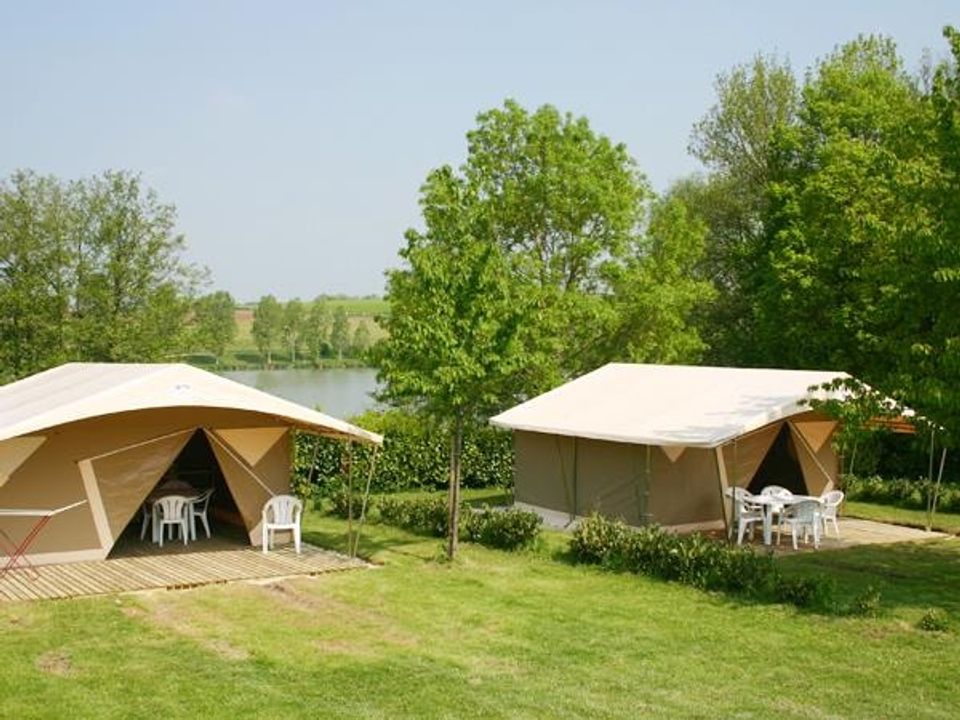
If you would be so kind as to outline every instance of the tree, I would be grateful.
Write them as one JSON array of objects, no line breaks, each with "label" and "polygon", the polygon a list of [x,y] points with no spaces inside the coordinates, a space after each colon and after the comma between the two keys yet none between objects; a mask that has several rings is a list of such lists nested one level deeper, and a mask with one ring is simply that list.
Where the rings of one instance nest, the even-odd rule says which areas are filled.
[{"label": "tree", "polygon": [[117,171],[68,183],[52,177],[43,178],[29,172],[18,172],[0,186],[0,363],[14,378],[66,361],[157,361],[180,350],[182,331],[201,270],[183,260],[184,238],[175,233],[176,214],[173,206],[164,203],[134,175]]},{"label": "tree", "polygon": [[610,270],[612,293],[609,320],[590,348],[583,348],[588,358],[598,351],[603,360],[661,363],[693,363],[699,359],[705,348],[699,329],[693,321],[694,313],[712,300],[715,293],[712,283],[697,276],[696,268],[703,254],[707,225],[692,215],[680,197],[668,195],[653,206],[646,233],[637,240],[637,253],[620,266]]},{"label": "tree", "polygon": [[296,361],[298,347],[301,341],[305,316],[304,307],[302,302],[297,297],[285,303],[283,310],[282,335],[285,343],[290,352],[291,363],[295,365]]},{"label": "tree", "polygon": [[251,333],[261,356],[265,358],[267,368],[272,367],[272,350],[281,334],[284,319],[282,306],[272,294],[261,297],[255,310]]},{"label": "tree", "polygon": [[691,178],[676,185],[671,193],[681,196],[690,210],[705,221],[708,228],[702,273],[714,283],[716,297],[703,314],[702,333],[709,349],[708,360],[718,364],[754,364],[762,362],[754,350],[754,297],[756,266],[764,257],[770,183],[780,174],[780,159],[774,149],[777,139],[796,124],[801,100],[798,85],[790,66],[774,56],[757,55],[753,60],[718,76],[715,83],[717,102],[693,128],[689,150],[710,171],[706,179]]},{"label": "tree", "polygon": [[496,243],[515,269],[516,279],[538,289],[540,297],[537,312],[542,350],[535,368],[542,376],[530,387],[548,388],[571,374],[591,369],[585,366],[582,348],[589,346],[598,317],[605,311],[601,295],[609,291],[605,271],[610,265],[620,263],[633,250],[633,240],[643,218],[650,190],[625,147],[593,132],[586,118],[575,118],[547,104],[531,113],[509,99],[502,107],[479,114],[476,128],[468,133],[468,156],[459,173],[470,186],[479,211],[487,215],[486,240]]},{"label": "tree", "polygon": [[330,335],[330,343],[333,349],[337,354],[338,359],[342,361],[344,352],[348,350],[350,341],[349,324],[347,313],[344,305],[338,305],[334,312],[333,317],[332,327]]},{"label": "tree", "polygon": [[311,354],[315,365],[319,364],[321,355],[328,342],[331,323],[330,312],[324,299],[321,295],[311,303],[306,315],[302,334],[304,343]]},{"label": "tree", "polygon": [[362,320],[357,325],[354,332],[352,345],[354,356],[361,357],[370,348],[371,342],[371,333],[366,321]]},{"label": "tree", "polygon": [[534,308],[534,295],[524,292],[525,286],[512,280],[516,270],[501,247],[490,241],[489,216],[478,199],[476,188],[472,183],[446,167],[431,172],[420,193],[426,229],[423,233],[408,229],[406,246],[400,253],[406,267],[389,271],[387,293],[392,311],[384,321],[388,335],[375,349],[379,375],[384,387],[381,399],[413,409],[447,433],[450,439],[449,532],[447,552],[451,559],[456,553],[459,517],[460,460],[464,427],[520,394],[526,369],[525,321]]},{"label": "tree", "polygon": [[193,314],[193,322],[196,341],[200,347],[210,350],[214,354],[218,367],[228,345],[235,339],[238,330],[235,314],[235,301],[229,292],[223,291],[216,291],[200,298],[194,303]]}]

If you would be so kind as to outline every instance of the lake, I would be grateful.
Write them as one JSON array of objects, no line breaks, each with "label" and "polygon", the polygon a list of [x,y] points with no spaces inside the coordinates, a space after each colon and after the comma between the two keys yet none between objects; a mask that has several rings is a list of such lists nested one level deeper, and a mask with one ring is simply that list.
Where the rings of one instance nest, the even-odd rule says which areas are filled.
[{"label": "lake", "polygon": [[278,396],[342,419],[348,418],[376,407],[376,403],[370,395],[376,388],[376,370],[371,368],[333,368],[329,369],[282,369],[276,370],[226,371],[221,374],[225,377]]}]

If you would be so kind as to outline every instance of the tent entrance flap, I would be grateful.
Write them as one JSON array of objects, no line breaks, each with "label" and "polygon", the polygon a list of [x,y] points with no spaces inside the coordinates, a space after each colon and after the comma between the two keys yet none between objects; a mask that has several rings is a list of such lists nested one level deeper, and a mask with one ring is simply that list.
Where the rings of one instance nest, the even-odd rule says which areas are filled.
[{"label": "tent entrance flap", "polygon": [[807,494],[808,490],[794,441],[787,423],[780,423],[776,437],[753,476],[748,485],[749,492],[756,494],[760,493],[763,488],[772,485],[781,486],[796,494]]},{"label": "tent entrance flap", "polygon": [[[115,540],[122,534],[125,538],[139,540],[142,524],[141,508],[148,497],[157,490],[166,486],[174,494],[197,496],[210,489],[214,490],[209,511],[212,532],[229,524],[243,529],[244,525],[220,467],[203,430],[188,430],[153,445],[151,452],[136,463],[129,459],[122,463],[115,459],[111,466],[103,467],[104,459],[95,461],[94,465]],[[120,517],[118,501],[110,500],[125,485],[123,507],[125,514]],[[139,453],[143,455],[145,446],[141,446]]]}]

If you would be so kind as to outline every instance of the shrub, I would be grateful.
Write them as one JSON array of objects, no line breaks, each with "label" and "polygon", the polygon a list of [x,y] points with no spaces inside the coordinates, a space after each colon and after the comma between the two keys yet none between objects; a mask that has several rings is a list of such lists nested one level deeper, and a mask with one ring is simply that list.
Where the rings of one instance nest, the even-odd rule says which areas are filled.
[{"label": "shrub", "polygon": [[378,504],[380,521],[384,523],[402,528],[414,532],[439,537],[447,535],[448,521],[448,511],[446,499],[438,497],[398,498],[387,496],[379,499]]},{"label": "shrub", "polygon": [[830,581],[822,577],[799,577],[789,578],[779,577],[774,588],[775,596],[778,601],[807,609],[827,609],[832,605],[833,587]]},{"label": "shrub", "polygon": [[[907,479],[903,478],[887,479],[878,476],[864,477],[846,476],[843,481],[847,499],[901,507],[907,509],[925,510],[929,499],[934,489],[934,484],[927,479]],[[938,494],[937,509],[946,512],[960,512],[960,486],[954,483],[943,483]]]},{"label": "shrub", "polygon": [[594,513],[580,522],[574,531],[571,543],[571,548],[575,557],[579,562],[588,563],[597,563],[609,566],[622,564],[625,547],[624,541],[629,531],[624,523],[620,521],[613,521]]},{"label": "shrub", "polygon": [[463,525],[463,535],[465,539],[490,547],[507,550],[512,550],[532,546],[539,536],[542,520],[536,513],[517,509],[496,510],[485,506],[479,509],[471,508],[465,513]]},{"label": "shrub", "polygon": [[[350,506],[348,489],[343,486],[339,486],[327,496],[330,503],[331,513],[342,519],[349,519],[349,510]],[[363,505],[363,495],[354,491],[352,505],[352,514],[354,519],[359,519]],[[369,516],[376,505],[377,498],[372,495],[367,499],[366,511],[366,515]]]},{"label": "shrub", "polygon": [[864,617],[877,617],[881,611],[881,593],[876,587],[869,585],[860,593],[855,598],[851,606],[851,614]]},{"label": "shrub", "polygon": [[925,611],[917,623],[917,627],[922,630],[932,632],[945,632],[949,630],[949,622],[946,614],[941,610],[932,608]]},{"label": "shrub", "polygon": [[720,590],[756,597],[767,596],[777,583],[778,573],[772,557],[755,553],[749,549],[731,547],[697,534],[687,536],[672,534],[653,524],[634,531],[622,523],[594,514],[580,522],[572,538],[571,548],[576,559],[581,562],[602,564],[607,567],[680,582],[703,589]]}]

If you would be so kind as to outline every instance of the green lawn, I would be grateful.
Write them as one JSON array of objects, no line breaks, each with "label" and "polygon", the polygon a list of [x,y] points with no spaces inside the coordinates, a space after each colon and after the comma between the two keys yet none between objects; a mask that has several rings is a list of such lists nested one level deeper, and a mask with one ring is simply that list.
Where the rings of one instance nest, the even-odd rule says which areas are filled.
[{"label": "green lawn", "polygon": [[[852,592],[868,584],[882,585],[885,613],[878,619],[826,617],[776,605],[747,605],[730,598],[644,578],[569,565],[556,555],[566,538],[553,533],[538,552],[511,554],[466,545],[456,564],[440,563],[441,542],[380,526],[367,527],[362,546],[380,566],[376,569],[262,585],[240,584],[109,598],[0,606],[4,650],[0,664],[0,717],[174,718],[179,717],[490,718],[765,717],[956,717],[960,694],[956,682],[957,634],[922,633],[913,626],[925,607],[942,607],[960,627],[960,541],[806,554],[785,559],[788,573],[829,573]],[[312,512],[304,521],[307,540],[342,548],[345,523]]]},{"label": "green lawn", "polygon": [[[847,501],[844,505],[844,516],[861,518],[925,529],[927,520],[925,511],[920,510],[906,509],[893,506],[853,501]],[[960,514],[937,512],[934,517],[933,529],[939,531],[955,534],[960,534]]]}]

